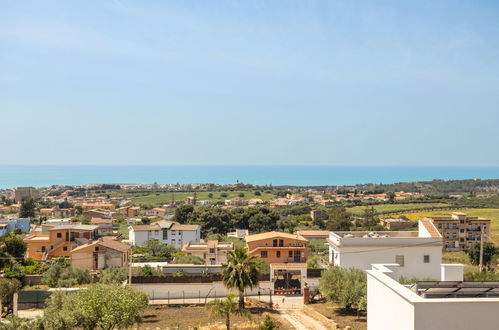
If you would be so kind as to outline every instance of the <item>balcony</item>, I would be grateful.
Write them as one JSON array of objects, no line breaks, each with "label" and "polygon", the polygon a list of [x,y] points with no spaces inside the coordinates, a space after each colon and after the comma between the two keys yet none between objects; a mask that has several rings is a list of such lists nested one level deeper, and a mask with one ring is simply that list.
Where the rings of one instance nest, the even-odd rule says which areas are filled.
[{"label": "balcony", "polygon": [[292,257],[288,257],[285,259],[285,263],[302,263],[306,262],[306,258],[296,257],[298,258]]}]

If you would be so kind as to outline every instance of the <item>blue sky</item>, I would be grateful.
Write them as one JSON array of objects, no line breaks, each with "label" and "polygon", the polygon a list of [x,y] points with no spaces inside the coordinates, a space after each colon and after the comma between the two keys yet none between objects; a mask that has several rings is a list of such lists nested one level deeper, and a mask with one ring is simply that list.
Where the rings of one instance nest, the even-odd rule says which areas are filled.
[{"label": "blue sky", "polygon": [[0,124],[3,143],[0,164],[213,164],[376,165],[499,166],[499,4],[494,1],[220,1],[0,1]]}]

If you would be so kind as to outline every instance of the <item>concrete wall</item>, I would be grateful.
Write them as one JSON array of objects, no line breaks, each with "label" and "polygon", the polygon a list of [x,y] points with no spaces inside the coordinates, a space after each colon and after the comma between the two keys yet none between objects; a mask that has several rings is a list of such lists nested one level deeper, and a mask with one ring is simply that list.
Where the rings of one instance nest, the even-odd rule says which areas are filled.
[{"label": "concrete wall", "polygon": [[[367,310],[367,330],[414,330],[414,306],[400,297],[397,293],[387,288],[384,283],[371,276],[368,276],[367,281],[367,291],[368,295]],[[443,327],[442,330],[447,328]]]},{"label": "concrete wall", "polygon": [[[365,246],[355,247],[335,247],[330,244],[330,261],[339,266],[346,268],[352,267],[364,270],[368,270],[372,268],[371,264],[383,264],[394,263],[397,255],[404,255],[404,266],[399,269],[398,275],[411,278],[415,277],[419,279],[428,278],[439,280],[441,277],[441,270],[440,266],[442,255],[442,250],[440,246],[431,246],[389,247],[383,246],[369,247]],[[424,263],[424,255],[430,255],[430,263]],[[339,256],[333,258],[333,254]]]},{"label": "concrete wall", "polygon": [[441,281],[463,281],[464,276],[463,271],[464,273],[464,266],[461,264],[442,264],[441,267]]},{"label": "concrete wall", "polygon": [[423,298],[413,292],[409,289],[395,281],[399,267],[392,265],[373,265],[373,270],[368,270],[368,295],[367,318],[369,330],[397,330],[401,329],[418,330],[440,330],[444,329],[461,330],[475,329],[492,330],[498,329],[497,313],[499,309],[499,298]]},{"label": "concrete wall", "polygon": [[[160,300],[164,300],[168,299],[168,295],[171,299],[192,298],[205,298],[209,293],[209,297],[225,297],[230,291],[224,286],[222,282],[213,282],[211,283],[164,283],[132,284],[133,288],[146,293],[150,299]],[[268,295],[272,284],[272,283],[268,281],[266,282],[260,282],[258,287],[251,290],[250,289],[246,290],[246,294],[257,296],[259,289],[262,295]]]}]

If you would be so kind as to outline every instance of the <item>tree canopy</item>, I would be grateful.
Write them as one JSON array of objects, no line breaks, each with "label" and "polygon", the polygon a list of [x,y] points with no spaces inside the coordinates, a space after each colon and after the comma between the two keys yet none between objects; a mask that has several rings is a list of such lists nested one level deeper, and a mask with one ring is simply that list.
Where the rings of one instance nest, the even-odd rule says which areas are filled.
[{"label": "tree canopy", "polygon": [[244,308],[244,290],[247,288],[252,288],[257,286],[259,281],[259,270],[256,262],[257,258],[256,256],[248,256],[248,255],[245,249],[238,248],[234,251],[229,252],[227,264],[223,266],[222,276],[222,280],[225,286],[230,289],[237,289],[239,292],[239,308]]}]

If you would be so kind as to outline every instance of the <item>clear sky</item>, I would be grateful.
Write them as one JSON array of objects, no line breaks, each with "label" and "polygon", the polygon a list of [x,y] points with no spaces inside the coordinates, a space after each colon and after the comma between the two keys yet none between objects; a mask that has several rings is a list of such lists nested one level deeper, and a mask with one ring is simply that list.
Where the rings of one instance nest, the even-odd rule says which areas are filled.
[{"label": "clear sky", "polygon": [[0,5],[0,129],[2,141],[0,164],[218,164],[417,165],[472,165],[499,166],[499,1],[308,1],[304,0],[240,1],[89,1],[1,1]]}]

